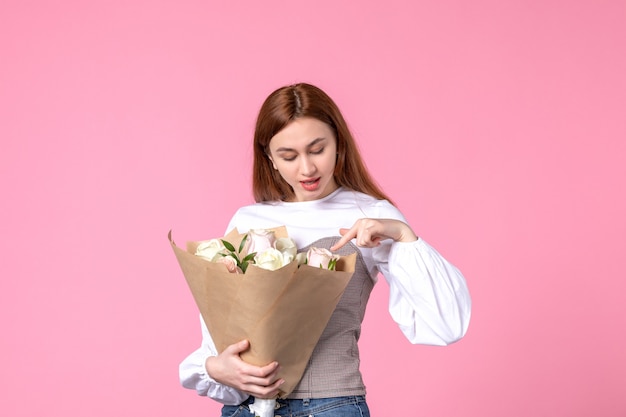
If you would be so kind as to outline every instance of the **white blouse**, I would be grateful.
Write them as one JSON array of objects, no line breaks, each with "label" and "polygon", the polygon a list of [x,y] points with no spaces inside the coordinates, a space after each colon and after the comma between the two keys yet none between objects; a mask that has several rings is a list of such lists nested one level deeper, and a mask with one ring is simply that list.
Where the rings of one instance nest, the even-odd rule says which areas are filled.
[{"label": "white blouse", "polygon": [[[460,271],[441,256],[435,249],[420,238],[413,242],[394,242],[386,239],[377,248],[359,248],[371,275],[375,280],[380,272],[388,282],[390,290],[389,311],[403,333],[411,343],[443,346],[454,342],[465,336],[471,316],[471,300],[465,280]],[[321,200],[298,202],[266,202],[246,206],[238,210],[228,225],[226,233],[236,227],[242,234],[251,229],[286,226],[289,235],[299,247],[304,247],[321,238],[339,235],[339,228],[350,228],[360,218],[396,219],[407,223],[400,211],[386,200],[378,200],[365,194],[341,188]],[[235,389],[218,383],[207,374],[205,363],[207,358],[219,354],[202,319],[202,345],[180,364],[179,373],[182,385],[224,404],[236,405],[247,399],[248,395]]]}]

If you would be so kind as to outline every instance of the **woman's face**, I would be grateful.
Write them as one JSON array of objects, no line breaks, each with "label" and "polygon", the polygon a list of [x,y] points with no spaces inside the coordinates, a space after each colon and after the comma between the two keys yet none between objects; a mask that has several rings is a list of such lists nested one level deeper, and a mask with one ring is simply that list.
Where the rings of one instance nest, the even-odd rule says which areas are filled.
[{"label": "woman's face", "polygon": [[298,118],[289,124],[271,139],[269,145],[269,156],[274,168],[278,170],[283,179],[293,188],[295,195],[295,201],[307,201],[316,200],[327,196],[338,188],[334,178],[334,170],[337,156],[337,146],[335,134],[331,128],[325,123],[313,118]]}]

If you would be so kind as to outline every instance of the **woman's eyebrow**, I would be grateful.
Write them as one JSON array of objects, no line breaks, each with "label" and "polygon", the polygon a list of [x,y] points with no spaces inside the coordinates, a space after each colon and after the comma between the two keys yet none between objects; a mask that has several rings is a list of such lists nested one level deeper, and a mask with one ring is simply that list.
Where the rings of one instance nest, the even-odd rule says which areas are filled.
[{"label": "woman's eyebrow", "polygon": [[[310,142],[310,143],[305,147],[310,148],[321,142],[325,141],[327,139],[324,137],[319,137]],[[285,147],[281,147],[277,149],[276,148],[276,152],[291,152],[295,151],[294,149]]]}]

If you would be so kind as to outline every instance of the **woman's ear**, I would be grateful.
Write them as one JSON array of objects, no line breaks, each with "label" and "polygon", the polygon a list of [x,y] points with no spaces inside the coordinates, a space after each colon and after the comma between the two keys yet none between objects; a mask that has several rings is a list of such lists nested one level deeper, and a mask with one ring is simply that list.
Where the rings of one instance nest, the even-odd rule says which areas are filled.
[{"label": "woman's ear", "polygon": [[266,154],[268,158],[271,162],[274,169],[277,170],[278,170],[278,169],[273,159],[270,154]]}]

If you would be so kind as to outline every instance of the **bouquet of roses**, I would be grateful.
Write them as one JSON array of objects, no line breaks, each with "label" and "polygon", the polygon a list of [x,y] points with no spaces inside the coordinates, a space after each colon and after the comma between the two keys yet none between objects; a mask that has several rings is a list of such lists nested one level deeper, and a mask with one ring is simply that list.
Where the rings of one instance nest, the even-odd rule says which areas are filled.
[{"label": "bouquet of roses", "polygon": [[[252,230],[242,235],[235,229],[223,238],[197,242],[187,242],[186,251],[176,246],[171,237],[171,231],[168,237],[196,303],[219,352],[232,344],[244,339],[250,340],[250,348],[240,356],[247,362],[261,367],[275,360],[282,365],[279,377],[285,380],[279,396],[285,398],[298,384],[316,344],[326,326],[354,271],[356,254],[340,257],[334,256],[325,248],[311,248],[306,252],[299,253],[293,241],[289,239],[285,227],[264,230]],[[274,400],[262,401],[257,400],[250,407],[259,415],[273,415]],[[267,414],[258,408],[267,407]]]}]

